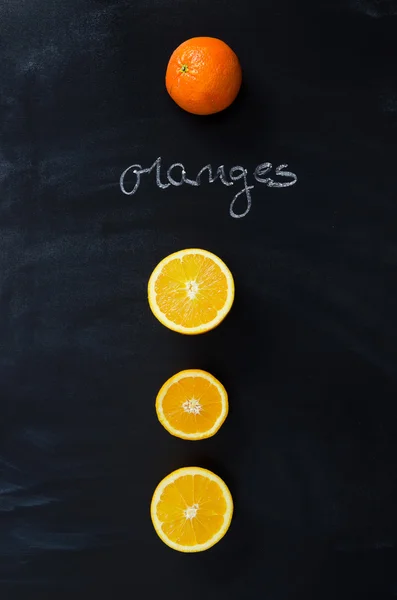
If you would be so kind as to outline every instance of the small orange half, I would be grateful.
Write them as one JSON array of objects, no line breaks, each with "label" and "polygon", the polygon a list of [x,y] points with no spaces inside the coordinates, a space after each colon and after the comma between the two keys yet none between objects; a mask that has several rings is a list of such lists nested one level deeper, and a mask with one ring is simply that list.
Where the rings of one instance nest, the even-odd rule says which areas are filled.
[{"label": "small orange half", "polygon": [[151,517],[154,528],[161,540],[170,547],[181,552],[197,552],[207,550],[221,540],[226,533],[230,525],[233,513],[233,502],[231,494],[228,488],[221,478],[210,471],[197,467],[187,467],[176,470],[163,479],[157,487],[153,495],[151,505]]},{"label": "small orange half", "polygon": [[183,334],[201,334],[214,328],[225,318],[232,306],[234,298],[234,282],[231,272],[223,261],[214,254],[202,249],[185,249],[170,255],[163,259],[155,268],[150,277],[148,285],[148,297],[150,308],[157,319],[164,325],[170,329]]},{"label": "small orange half", "polygon": [[184,370],[169,378],[161,388],[156,398],[156,410],[159,421],[169,433],[177,437],[188,440],[199,440],[211,437],[217,432],[227,417],[228,411],[228,395],[223,385],[211,374],[201,370]]}]

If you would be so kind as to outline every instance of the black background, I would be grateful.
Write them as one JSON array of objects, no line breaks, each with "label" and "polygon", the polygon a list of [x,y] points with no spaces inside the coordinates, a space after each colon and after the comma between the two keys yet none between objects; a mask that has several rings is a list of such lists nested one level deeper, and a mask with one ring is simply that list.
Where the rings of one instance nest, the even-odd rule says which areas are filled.
[{"label": "black background", "polygon": [[[397,3],[390,0],[264,0],[114,0],[2,0],[0,11],[1,74],[0,87],[0,360],[1,433],[0,540],[0,588],[3,599],[108,597],[195,599],[388,599],[397,596],[396,392],[397,140]],[[234,273],[237,297],[231,313],[217,330],[191,339],[166,330],[151,315],[146,298],[147,279],[158,261],[171,252],[190,246],[204,247],[222,257]],[[170,550],[156,537],[149,518],[149,500],[158,481],[176,467],[191,465],[210,467],[226,480],[235,498],[235,516],[229,533],[215,548],[199,555],[184,555]],[[179,43],[197,34],[221,37],[238,53],[245,81],[236,103],[221,115],[197,118],[180,110],[165,92],[164,75],[169,55]],[[130,163],[148,167],[161,154],[165,166],[182,161],[191,177],[206,164],[244,165],[251,173],[259,162],[285,163],[299,176],[297,185],[281,190],[255,185],[251,212],[244,219],[232,219],[228,211],[233,192],[219,184],[159,190],[148,176],[134,197],[121,194],[118,177]],[[155,419],[154,400],[160,385],[172,374],[183,368],[204,368],[220,378],[229,392],[231,412],[221,431],[211,440],[193,443],[171,438]]]}]

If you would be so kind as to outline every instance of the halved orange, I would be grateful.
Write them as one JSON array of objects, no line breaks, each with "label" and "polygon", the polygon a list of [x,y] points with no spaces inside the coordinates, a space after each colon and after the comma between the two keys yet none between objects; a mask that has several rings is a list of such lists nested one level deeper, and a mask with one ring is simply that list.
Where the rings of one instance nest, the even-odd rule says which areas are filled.
[{"label": "halved orange", "polygon": [[170,255],[163,259],[155,268],[150,277],[148,285],[148,298],[151,310],[157,319],[164,325],[170,329],[185,334],[198,334],[206,332],[217,326],[227,315],[233,303],[234,297],[234,282],[231,272],[222,260],[210,252],[200,249],[185,249]]},{"label": "halved orange", "polygon": [[165,544],[174,549],[183,552],[197,552],[206,550],[216,544],[226,533],[230,525],[233,513],[233,500],[228,488],[221,478],[210,471],[197,467],[187,467],[174,471],[161,481],[154,492],[151,505],[151,516],[153,525],[158,535]]},{"label": "halved orange", "polygon": [[166,381],[159,391],[156,401],[156,411],[159,420],[168,432],[177,437],[188,440],[199,440],[211,437],[217,432],[227,417],[228,411],[228,395],[223,385],[211,374],[201,370],[192,369],[179,372]]}]

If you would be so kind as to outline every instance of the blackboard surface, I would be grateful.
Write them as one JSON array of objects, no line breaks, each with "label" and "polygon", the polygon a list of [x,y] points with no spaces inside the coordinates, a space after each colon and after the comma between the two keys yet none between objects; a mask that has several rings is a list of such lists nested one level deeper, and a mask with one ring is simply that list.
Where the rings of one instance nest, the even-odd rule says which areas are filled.
[{"label": "blackboard surface", "polygon": [[[0,83],[0,307],[0,589],[3,600],[62,598],[270,599],[383,599],[397,596],[396,392],[397,142],[397,3],[391,0],[244,0],[95,0],[2,0],[0,11],[1,78]],[[194,245],[217,253],[230,266],[236,281],[236,302],[228,318],[214,332],[193,338],[169,332],[153,318],[146,300],[146,284],[152,268],[168,253]],[[153,532],[148,510],[154,486],[171,470],[188,464],[209,467],[226,480],[235,498],[235,517],[227,537],[209,552],[186,556],[166,548]],[[245,80],[239,98],[229,110],[212,118],[195,117],[180,110],[165,93],[164,76],[168,56],[179,43],[197,34],[219,37],[231,45],[241,60]],[[184,368],[204,368],[216,375],[229,390],[231,412],[221,431],[210,440],[192,444],[170,437],[155,419],[154,397],[167,377]],[[148,167],[161,156],[163,177],[171,164],[181,162],[192,177],[206,164],[246,167],[251,189],[252,208],[244,218],[230,217],[231,189],[219,183],[158,189],[153,176],[146,175],[134,196],[121,193],[119,175],[132,163]],[[255,183],[252,174],[257,164],[287,165],[297,178],[295,185],[282,189]]]}]

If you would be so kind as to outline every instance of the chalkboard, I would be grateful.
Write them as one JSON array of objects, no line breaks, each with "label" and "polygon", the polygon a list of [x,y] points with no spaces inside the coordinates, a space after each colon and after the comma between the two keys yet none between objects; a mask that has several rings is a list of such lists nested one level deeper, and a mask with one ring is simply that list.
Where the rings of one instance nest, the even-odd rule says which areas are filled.
[{"label": "chalkboard", "polygon": [[[393,0],[244,0],[67,0],[6,0],[1,3],[0,167],[0,396],[1,400],[0,471],[0,593],[5,600],[61,598],[270,599],[388,599],[397,596],[396,392],[397,142],[397,3]],[[237,298],[230,314],[216,330],[193,338],[169,331],[152,316],[147,300],[147,282],[153,268],[167,254],[188,247],[200,247],[221,256],[234,274]],[[150,521],[149,504],[156,484],[173,469],[191,464],[210,468],[226,481],[235,499],[235,515],[227,536],[209,552],[188,556],[169,549],[157,537]],[[243,87],[233,106],[218,115],[198,118],[183,111],[167,95],[163,79],[169,56],[180,42],[197,35],[217,36],[234,48],[243,68]],[[155,419],[154,400],[165,379],[185,368],[202,368],[217,376],[229,391],[230,413],[219,434],[208,440],[190,443],[170,436]],[[134,194],[122,193],[122,173],[135,163],[147,170],[160,158],[162,179],[171,165],[181,163],[192,180],[205,165],[246,168],[251,204],[243,192],[230,211],[234,195],[244,189],[243,180],[230,187],[219,182],[158,188],[155,170],[143,175]],[[271,180],[294,183],[282,189],[255,181],[255,168],[268,162]],[[136,185],[130,170],[125,182],[127,193]],[[281,180],[275,168],[294,174]]]}]

